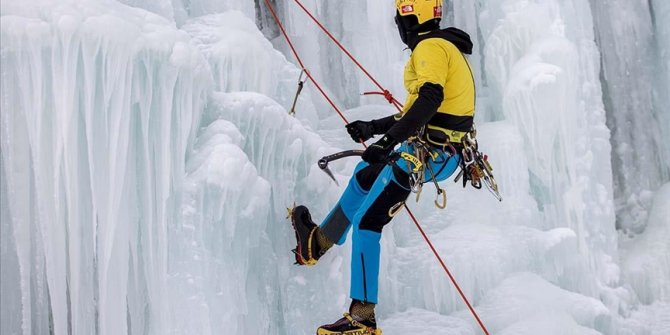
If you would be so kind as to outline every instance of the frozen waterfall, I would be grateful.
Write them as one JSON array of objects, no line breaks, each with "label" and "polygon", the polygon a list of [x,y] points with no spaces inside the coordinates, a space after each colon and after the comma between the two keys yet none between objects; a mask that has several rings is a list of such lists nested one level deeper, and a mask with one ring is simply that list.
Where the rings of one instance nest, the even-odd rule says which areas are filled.
[{"label": "frozen waterfall", "polygon": [[[321,220],[343,191],[314,164],[322,155],[360,147],[348,139],[343,122],[309,82],[297,100],[296,116],[289,116],[301,71],[266,7],[266,1],[210,0],[6,0],[1,3],[0,162],[0,334],[150,335],[175,334],[313,334],[317,326],[337,319],[348,306],[350,245],[331,250],[314,268],[293,267],[294,234],[284,216],[293,203],[308,205],[316,221]],[[448,210],[438,211],[432,203],[433,186],[427,184],[419,202],[407,201],[489,330],[496,335],[660,335],[670,333],[670,117],[670,2],[663,0],[445,0],[445,27],[454,25],[471,33],[475,46],[471,61],[477,82],[479,147],[489,155],[505,201],[500,203],[488,194],[447,181]],[[383,231],[378,320],[385,334],[483,334],[407,215],[402,213]],[[402,70],[409,53],[399,39],[393,19],[393,0],[301,0],[396,98],[403,100]],[[271,0],[308,69],[351,121],[385,116],[395,112],[381,97],[360,95],[377,89],[291,0]],[[344,186],[357,161],[354,157],[331,163],[335,178]]]}]

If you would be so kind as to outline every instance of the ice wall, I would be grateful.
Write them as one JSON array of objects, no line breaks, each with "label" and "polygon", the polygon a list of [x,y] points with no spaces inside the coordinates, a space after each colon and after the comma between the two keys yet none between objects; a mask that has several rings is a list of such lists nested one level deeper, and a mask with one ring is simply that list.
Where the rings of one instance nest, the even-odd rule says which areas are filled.
[{"label": "ice wall", "polygon": [[258,5],[258,0],[251,1],[227,0],[119,0],[119,2],[138,8],[142,8],[154,13],[162,16],[180,26],[190,18],[198,17],[203,15],[219,13],[230,10],[238,10],[244,12],[247,17],[255,18]]},{"label": "ice wall", "polygon": [[[269,224],[268,213],[271,190],[267,181],[259,176],[256,168],[239,147],[245,138],[234,125],[224,120],[215,120],[202,129],[187,162],[183,201],[181,207],[179,224],[171,225],[169,232],[169,258],[170,274],[168,278],[170,303],[169,307],[171,326],[167,332],[181,334],[219,334],[223,333],[240,334],[253,333],[252,329],[273,329],[267,318],[276,319],[276,312],[268,301],[277,300],[276,296],[267,297],[265,292],[255,290],[256,286],[252,282],[258,276],[276,276],[273,268],[264,266],[268,260],[258,256],[264,254],[267,236],[257,233],[266,230]],[[154,324],[150,324],[150,333],[159,334]],[[143,334],[143,328],[137,328],[132,333]]]},{"label": "ice wall", "polygon": [[[295,202],[309,205],[316,222],[323,218],[342,190],[315,166],[319,156],[359,146],[349,140],[340,120],[307,82],[295,118],[288,115],[299,71],[284,42],[271,27],[262,1],[121,1],[143,10],[108,1],[77,0],[66,4],[42,0],[29,5],[2,1],[2,58],[0,196],[1,333],[103,334],[310,334],[318,324],[333,321],[348,306],[349,246],[332,249],[314,268],[291,267],[293,235],[284,210]],[[443,23],[468,29],[475,41],[475,55],[470,57],[478,83],[478,122],[481,148],[490,155],[505,201],[500,204],[486,193],[446,182],[449,210],[435,210],[431,185],[425,187],[420,204],[409,204],[490,330],[499,334],[534,335],[553,325],[555,334],[657,335],[670,328],[661,316],[668,310],[668,266],[666,239],[667,186],[655,194],[645,234],[622,241],[618,251],[615,230],[610,145],[600,80],[599,55],[589,1],[457,0],[446,3],[451,12]],[[382,242],[381,297],[377,315],[386,334],[480,334],[477,326],[407,215],[401,214],[386,228]],[[303,1],[389,90],[402,100],[401,74],[406,56],[393,23],[391,1]],[[309,68],[342,107],[365,105],[344,111],[348,120],[376,118],[394,112],[381,98],[360,98],[360,92],[375,88],[291,1],[273,1]],[[651,11],[657,36],[667,36],[667,4],[656,0]],[[331,163],[337,179],[344,185],[357,160],[349,159]],[[667,45],[659,38],[650,44],[667,74]],[[660,112],[659,134],[665,134]],[[625,40],[624,55],[633,40]]]},{"label": "ice wall", "polygon": [[481,15],[486,15],[486,25],[482,26],[482,33],[486,40],[484,58],[491,88],[501,100],[491,100],[492,104],[500,106],[500,112],[519,129],[524,139],[524,152],[529,161],[531,190],[544,216],[540,227],[568,227],[578,234],[580,252],[589,263],[587,277],[598,277],[591,287],[569,287],[592,296],[597,295],[596,282],[614,284],[618,281],[615,262],[617,257],[611,182],[609,132],[605,124],[605,113],[600,99],[599,56],[593,37],[593,30],[588,3],[581,1],[551,1],[541,4],[524,1],[488,1]]},{"label": "ice wall", "polygon": [[[366,51],[355,52],[355,55],[379,81],[383,86],[396,93],[401,101],[405,98],[401,80],[403,60],[406,54],[402,45],[397,43],[397,32],[393,19],[393,8],[384,3],[370,0],[362,1],[349,0],[336,2],[325,2],[314,0],[300,1],[314,14],[324,19],[324,24],[345,46],[353,51],[359,45],[367,45]],[[372,82],[355,68],[352,62],[311,22],[307,16],[294,1],[278,0],[269,0],[270,3],[281,18],[285,27],[292,37],[309,71],[332,92],[339,106],[349,108],[364,103],[385,104],[381,97],[367,98],[361,97],[361,93],[378,89]],[[243,1],[181,0],[163,0],[157,1],[135,0],[119,0],[129,5],[146,9],[174,21],[180,27],[192,19],[211,14],[218,14],[231,10],[238,10],[245,14],[246,20],[251,19],[259,28],[294,64],[298,63],[293,57],[267,7],[265,0]],[[322,117],[329,115],[331,107],[319,98],[315,102]],[[218,22],[218,28],[229,28],[234,25]],[[312,86],[308,84],[305,91],[317,96]],[[232,38],[221,30],[217,34]],[[202,18],[190,23],[202,24]],[[217,27],[210,25],[209,34]]]},{"label": "ice wall", "polygon": [[653,200],[646,230],[638,237],[622,240],[622,247],[625,252],[623,259],[626,281],[632,285],[637,295],[643,303],[650,304],[657,300],[664,301],[670,301],[670,247],[667,242],[670,237],[670,183],[660,188]]},{"label": "ice wall", "polygon": [[[188,301],[187,306],[173,306],[171,312],[175,319],[184,320],[174,328],[185,333],[231,333],[248,334],[264,331],[275,334],[292,334],[298,329],[312,328],[312,320],[302,315],[303,311],[285,306],[307,306],[304,301],[314,301],[327,287],[334,287],[343,298],[346,288],[341,286],[343,273],[325,279],[316,272],[309,272],[302,268],[289,266],[293,261],[291,241],[294,237],[286,218],[286,208],[298,203],[309,203],[315,216],[323,216],[337,196],[335,185],[314,163],[320,156],[338,151],[310,130],[320,125],[308,91],[303,92],[299,98],[295,117],[287,114],[294,97],[299,70],[274,49],[249,18],[239,11],[229,11],[189,20],[183,26],[208,61],[214,77],[214,88],[221,91],[211,96],[204,113],[197,145],[187,162],[187,189],[183,208],[185,226],[173,234],[179,246],[173,250],[179,272],[172,280],[179,287],[175,301]],[[340,310],[340,306],[334,305],[313,313],[313,317],[325,318]],[[252,192],[253,206],[236,196]],[[342,267],[342,256],[333,256],[332,266]],[[345,178],[338,173],[343,167],[334,164],[333,169],[339,179]],[[223,167],[231,172],[222,176],[216,171]]]},{"label": "ice wall", "polygon": [[[321,19],[323,24],[366,68],[379,83],[394,94],[399,101],[404,101],[405,94],[401,79],[405,58],[408,54],[404,45],[398,42],[398,32],[393,20],[393,7],[384,2],[370,0],[360,1],[354,0],[330,1],[306,0],[301,2],[308,10]],[[277,7],[283,15],[283,21],[308,69],[313,72],[314,76],[327,87],[342,108],[352,108],[362,103],[383,105],[387,102],[378,96],[370,98],[360,96],[365,91],[380,91],[309,18],[293,1],[278,1]],[[275,45],[286,54],[290,54],[283,39],[276,39]],[[331,110],[322,107],[321,117],[330,116]]]},{"label": "ice wall", "polygon": [[2,334],[107,334],[138,333],[150,329],[155,333],[167,333],[169,326],[167,303],[168,228],[176,222],[180,201],[178,192],[184,181],[184,156],[193,139],[212,80],[206,62],[184,32],[175,30],[173,24],[158,16],[110,1],[83,1],[64,4],[42,1],[27,5],[17,2],[2,2],[2,63],[1,122],[2,194]]},{"label": "ice wall", "polygon": [[[203,263],[202,270],[192,267],[191,255],[182,260],[182,287],[190,287],[190,292],[199,297],[194,306],[207,313],[179,329],[209,334],[222,333],[251,334],[262,330],[275,334],[292,334],[298,330],[311,328],[313,320],[305,315],[301,309],[287,306],[309,307],[328,288],[335,288],[343,298],[347,289],[340,285],[343,279],[343,257],[338,255],[327,261],[336,270],[329,279],[321,273],[290,265],[294,261],[291,253],[293,232],[286,218],[286,208],[293,206],[293,201],[310,204],[315,217],[323,217],[330,204],[336,201],[335,185],[313,162],[323,155],[337,151],[307,129],[296,119],[288,115],[286,110],[268,97],[253,92],[234,92],[213,94],[203,118],[203,125],[209,125],[200,137],[204,141],[228,142],[237,146],[228,145],[229,150],[242,151],[251,164],[242,167],[221,149],[217,159],[207,163],[209,172],[198,173],[209,180],[208,173],[216,177],[221,166],[232,171],[204,188],[194,185],[191,200],[185,203],[186,223],[194,221],[193,230],[184,244],[186,250],[192,250],[196,264]],[[189,165],[199,166],[203,156],[215,154],[213,145],[197,147],[195,153],[189,160]],[[336,304],[310,313],[313,318],[324,318],[340,309]],[[244,199],[234,200],[238,194],[250,193],[258,194],[256,207],[248,205]],[[263,179],[261,187],[254,186],[253,178],[239,178],[248,174],[250,168]],[[188,308],[180,311],[196,317],[202,313]],[[337,178],[344,178],[338,172],[341,167],[333,166]],[[195,285],[188,281],[195,277]]]},{"label": "ice wall", "polygon": [[[318,116],[309,91],[305,90],[296,97],[298,89],[298,82],[301,77],[301,70],[291,63],[265,39],[252,20],[239,11],[229,11],[224,13],[208,15],[187,21],[182,28],[192,36],[192,41],[198,46],[209,62],[215,81],[215,90],[223,92],[252,91],[268,96],[278,102],[284,109],[291,110],[295,99],[296,102],[294,111],[296,117],[314,128],[318,125]],[[302,74],[302,81],[307,78]]]},{"label": "ice wall", "polygon": [[655,111],[661,133],[661,147],[665,149],[665,154],[661,160],[662,165],[666,170],[666,178],[670,178],[670,138],[670,97],[670,23],[666,18],[670,16],[670,3],[666,1],[655,0],[650,3],[650,7],[652,11],[655,30],[656,53],[657,73],[654,77],[656,86],[654,91],[656,104]]},{"label": "ice wall", "polygon": [[[661,153],[667,152],[667,142],[662,141],[661,133],[668,130],[667,108],[655,103],[655,97],[660,98],[667,95],[667,84],[661,85],[667,78],[656,72],[661,62],[656,51],[657,42],[663,45],[662,39],[655,40],[652,12],[648,1],[592,1],[598,43],[602,51],[602,63],[603,97],[607,111],[607,123],[612,132],[612,142],[613,146],[612,167],[614,172],[615,196],[617,211],[617,226],[638,233],[644,230],[653,194],[668,178],[668,163]],[[664,20],[656,20],[661,25]]]}]

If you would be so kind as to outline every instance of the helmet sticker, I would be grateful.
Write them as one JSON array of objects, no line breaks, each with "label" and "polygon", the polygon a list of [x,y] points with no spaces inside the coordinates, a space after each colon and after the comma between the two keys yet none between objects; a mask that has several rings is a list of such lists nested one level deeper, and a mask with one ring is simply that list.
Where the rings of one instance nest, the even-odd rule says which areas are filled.
[{"label": "helmet sticker", "polygon": [[403,5],[401,9],[402,14],[410,13],[414,12],[414,6],[412,5]]},{"label": "helmet sticker", "polygon": [[435,7],[434,8],[434,17],[437,18],[441,18],[442,16],[442,6],[437,6]]}]

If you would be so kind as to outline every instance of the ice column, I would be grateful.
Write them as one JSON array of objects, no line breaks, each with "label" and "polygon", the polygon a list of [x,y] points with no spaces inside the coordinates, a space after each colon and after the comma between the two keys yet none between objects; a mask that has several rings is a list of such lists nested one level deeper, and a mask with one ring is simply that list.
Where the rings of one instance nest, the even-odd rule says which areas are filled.
[{"label": "ice column", "polygon": [[[298,81],[301,77],[301,70],[290,62],[278,51],[274,49],[272,45],[262,34],[252,20],[239,11],[228,11],[223,13],[203,16],[189,21],[181,27],[192,36],[193,43],[198,46],[210,64],[215,81],[214,90],[225,92],[252,91],[260,93],[272,98],[282,105],[287,111],[291,109],[298,89]],[[295,117],[309,124],[315,129],[318,124],[318,117],[309,90],[305,88],[297,98],[295,109]],[[310,87],[312,83],[308,82],[304,86]],[[302,74],[302,81],[307,78]]]},{"label": "ice column", "polygon": [[[612,163],[614,174],[615,198],[618,227],[640,232],[644,229],[653,194],[668,177],[667,164],[663,161],[661,153],[665,150],[665,145],[661,139],[661,129],[669,128],[658,122],[663,120],[667,121],[667,117],[655,110],[654,95],[659,97],[667,96],[667,85],[660,84],[664,80],[655,69],[659,63],[656,58],[653,23],[649,3],[645,1],[634,1],[617,0],[608,2],[592,1],[598,43],[601,50],[602,63],[603,97],[607,111],[607,125],[611,129],[613,150]],[[659,38],[659,47],[663,47],[663,41]],[[656,23],[663,25],[664,18]]]},{"label": "ice column", "polygon": [[659,67],[659,72],[655,77],[657,87],[655,91],[656,95],[656,107],[655,111],[658,118],[661,135],[660,143],[664,145],[665,151],[661,159],[662,167],[666,170],[666,174],[670,174],[670,23],[666,18],[670,16],[670,2],[659,0],[651,1],[651,6],[654,20],[657,52],[657,63]]},{"label": "ice column", "polygon": [[[601,100],[598,73],[598,52],[593,41],[593,29],[588,2],[576,1],[552,1],[542,4],[536,4],[525,1],[492,1],[484,6],[482,15],[487,15],[486,25],[482,25],[482,33],[486,41],[484,58],[490,86],[495,96],[501,96],[502,102],[490,101],[494,105],[500,103],[505,118],[517,126],[523,137],[526,156],[529,161],[531,189],[545,218],[540,225],[545,227],[569,227],[577,233],[581,253],[588,255],[584,265],[595,275],[603,282],[611,283],[617,280],[616,266],[611,262],[616,256],[616,239],[612,199],[609,135]],[[566,288],[591,295],[596,295],[595,287],[577,287],[573,284],[563,283]]]},{"label": "ice column", "polygon": [[170,321],[167,316],[167,227],[175,223],[180,202],[177,190],[182,186],[185,153],[192,140],[211,82],[206,63],[196,48],[190,45],[187,36],[161,17],[109,1],[93,2],[82,1],[66,4],[41,2],[26,8],[14,3],[3,5],[2,30],[1,153],[2,165],[2,267],[3,311],[5,316],[4,291],[21,298],[9,305],[11,322],[2,322],[2,333],[43,334],[80,334],[167,333]]}]

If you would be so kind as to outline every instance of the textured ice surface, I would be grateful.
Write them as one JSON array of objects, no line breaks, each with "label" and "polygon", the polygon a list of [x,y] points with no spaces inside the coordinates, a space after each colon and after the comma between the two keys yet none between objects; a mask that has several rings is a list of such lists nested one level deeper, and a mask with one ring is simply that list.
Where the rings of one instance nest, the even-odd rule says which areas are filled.
[{"label": "textured ice surface", "polygon": [[[301,71],[291,63],[278,51],[273,48],[271,43],[262,35],[252,20],[236,10],[224,13],[205,16],[188,21],[182,28],[192,36],[192,40],[201,50],[209,62],[215,81],[215,90],[224,92],[247,91],[253,91],[269,96],[281,104],[285,109],[290,110],[296,97]],[[318,122],[316,110],[312,102],[309,90],[300,93],[296,104],[295,113],[298,118],[315,127]]]},{"label": "textured ice surface", "polygon": [[[602,52],[603,99],[608,110],[607,123],[612,132],[614,183],[618,226],[638,232],[644,231],[653,193],[669,178],[670,166],[667,162],[668,157],[664,157],[669,145],[660,134],[669,132],[670,121],[667,117],[667,86],[668,74],[664,58],[670,56],[657,53],[655,48],[667,48],[668,36],[663,34],[664,20],[657,16],[659,38],[655,38],[652,16],[654,12],[649,9],[650,3],[621,0],[605,2],[593,0],[593,8],[598,44],[610,52]],[[658,8],[660,14],[668,12],[667,2]]]},{"label": "textured ice surface", "polygon": [[[295,118],[288,115],[300,70],[282,39],[277,37],[258,1],[123,0],[136,9],[110,0],[36,1],[2,1],[2,58],[0,194],[1,334],[137,334],[312,334],[318,325],[336,320],[348,306],[349,244],[330,250],[314,268],[292,266],[293,233],[284,215],[294,201],[308,205],[319,222],[338,197],[357,160],[351,158],[331,163],[339,188],[314,164],[320,156],[361,146],[350,141],[341,120],[307,82]],[[412,195],[408,203],[486,325],[494,334],[627,335],[668,334],[670,281],[668,239],[670,195],[662,173],[631,177],[625,171],[668,170],[660,154],[669,137],[670,119],[660,108],[668,98],[668,30],[666,1],[637,2],[611,1],[609,7],[593,12],[589,1],[455,0],[443,24],[463,27],[473,35],[476,53],[470,57],[478,84],[478,124],[480,148],[489,155],[505,201],[449,181],[444,183],[449,199],[448,210],[435,210],[433,186],[426,185],[418,204]],[[378,320],[386,334],[482,334],[407,214],[401,214],[384,230]],[[387,88],[402,100],[402,67],[408,54],[398,40],[389,4],[373,0],[329,2],[303,1]],[[375,89],[303,14],[293,1],[273,1],[310,70],[341,107],[348,121],[385,116],[394,112],[380,97],[362,98],[360,92]],[[659,150],[624,151],[650,159],[612,159],[636,127],[625,128],[624,140],[614,138],[612,152],[606,119],[627,119],[630,109],[610,108],[606,95],[643,110],[637,128],[656,121],[657,132],[636,132],[637,140],[654,144]],[[614,187],[634,205],[642,204],[644,219],[619,217],[619,225],[639,228],[640,235],[616,233]],[[643,59],[657,63],[652,103],[647,97]],[[611,32],[627,27],[637,35],[615,40]]]},{"label": "textured ice surface", "polygon": [[[270,185],[263,179],[241,149],[242,135],[234,125],[224,120],[216,120],[207,126],[198,137],[192,153],[187,162],[183,202],[181,212],[183,219],[180,224],[170,227],[170,241],[174,245],[170,250],[169,264],[171,269],[169,278],[172,328],[174,332],[192,334],[249,333],[259,322],[245,317],[251,310],[263,315],[265,307],[256,296],[261,292],[247,292],[246,287],[250,274],[264,272],[258,266],[263,260],[258,259],[264,248],[266,237],[256,232],[266,230],[268,223],[268,203],[270,199]],[[236,308],[230,308],[232,300],[236,302]]]},{"label": "textured ice surface", "polygon": [[382,329],[384,334],[395,335],[413,334],[418,335],[431,335],[435,334],[454,335],[472,335],[477,334],[468,322],[458,318],[439,314],[434,312],[413,308],[403,312],[395,314],[384,321]]},{"label": "textured ice surface", "polygon": [[670,184],[666,184],[657,192],[652,204],[645,232],[640,235],[630,238],[622,236],[622,248],[625,252],[622,260],[626,282],[630,283],[642,302],[650,304],[659,299],[666,301],[670,299],[670,242],[670,194]]},{"label": "textured ice surface", "polygon": [[640,306],[634,309],[626,320],[627,323],[623,325],[619,332],[620,334],[631,335],[661,335],[670,333],[670,304],[666,302],[656,302],[652,304]]},{"label": "textured ice surface", "polygon": [[[2,23],[2,196],[3,200],[2,333],[47,334],[50,328],[56,334],[117,334],[149,328],[156,333],[168,333],[167,292],[168,228],[179,215],[179,193],[184,181],[184,158],[200,119],[211,80],[204,58],[190,43],[187,34],[177,30],[162,17],[112,2],[82,2],[64,4],[40,2],[24,7],[3,2]],[[18,299],[5,299],[6,293]]]}]

